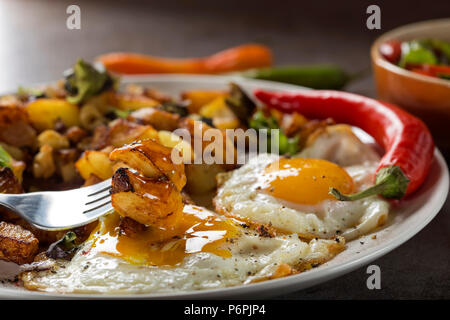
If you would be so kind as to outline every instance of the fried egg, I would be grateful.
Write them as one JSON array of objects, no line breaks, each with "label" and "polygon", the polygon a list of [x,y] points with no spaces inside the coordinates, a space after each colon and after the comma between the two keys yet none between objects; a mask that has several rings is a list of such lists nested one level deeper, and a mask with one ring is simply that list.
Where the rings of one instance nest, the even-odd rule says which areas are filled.
[{"label": "fried egg", "polygon": [[177,234],[182,229],[181,234],[175,237],[164,236],[164,240],[155,242],[155,237],[161,236],[159,231],[134,238],[122,237],[118,231],[118,215],[114,213],[101,219],[98,229],[94,231],[90,238],[70,261],[57,261],[51,270],[22,273],[21,278],[26,288],[48,292],[71,293],[152,293],[175,292],[226,287],[274,278],[302,271],[328,261],[345,248],[345,241],[341,236],[334,239],[319,239],[308,242],[303,241],[295,234],[272,236],[263,236],[238,220],[219,216],[207,209],[187,204],[184,210],[187,219],[179,224]]},{"label": "fried egg", "polygon": [[[317,137],[298,157],[286,158],[271,154],[261,154],[250,160],[247,164],[236,170],[219,176],[220,187],[214,200],[216,211],[231,216],[259,223],[268,224],[281,231],[296,233],[307,239],[318,238],[329,238],[339,234],[350,240],[367,233],[381,225],[387,220],[390,203],[376,196],[349,202],[337,201],[329,192],[330,187],[336,188],[346,195],[363,190],[370,186],[378,163],[378,156],[351,133],[345,133],[338,139],[324,131],[322,138]],[[308,158],[312,155],[329,155],[333,161],[344,163],[352,163],[352,165],[343,167],[327,159]],[[343,157],[347,150],[351,159]]]}]

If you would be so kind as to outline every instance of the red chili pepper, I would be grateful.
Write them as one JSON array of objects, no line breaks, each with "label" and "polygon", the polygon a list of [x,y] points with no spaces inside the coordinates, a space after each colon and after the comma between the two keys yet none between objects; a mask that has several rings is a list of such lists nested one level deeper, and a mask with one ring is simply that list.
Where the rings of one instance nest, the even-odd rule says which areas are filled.
[{"label": "red chili pepper", "polygon": [[378,193],[386,198],[399,199],[414,192],[424,181],[429,171],[434,155],[434,144],[433,139],[427,127],[420,119],[393,105],[351,93],[335,91],[323,91],[307,90],[295,93],[274,93],[256,89],[255,96],[269,107],[288,113],[296,111],[309,118],[317,118],[322,119],[332,117],[337,123],[346,123],[361,128],[373,137],[384,149],[385,153],[378,166],[375,177],[375,185],[365,191],[349,196],[343,195],[336,190],[332,190],[332,194],[341,200],[354,200]]},{"label": "red chili pepper", "polygon": [[440,65],[418,64],[420,65],[411,65],[406,67],[413,72],[420,73],[426,75],[437,77],[448,76],[446,77],[450,76],[450,66],[442,65],[441,65]]},{"label": "red chili pepper", "polygon": [[410,70],[410,71],[423,75],[434,77],[435,77],[437,76],[433,73],[427,70],[422,69],[418,68],[413,68],[411,69]]}]

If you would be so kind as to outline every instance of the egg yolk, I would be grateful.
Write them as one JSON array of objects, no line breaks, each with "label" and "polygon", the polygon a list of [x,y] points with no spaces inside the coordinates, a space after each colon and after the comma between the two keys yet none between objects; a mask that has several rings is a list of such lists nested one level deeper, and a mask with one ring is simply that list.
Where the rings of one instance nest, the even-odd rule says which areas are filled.
[{"label": "egg yolk", "polygon": [[344,193],[351,193],[353,190],[353,181],[346,171],[334,163],[324,160],[316,159],[294,158],[283,158],[270,164],[266,168],[264,173],[265,187],[265,191],[277,198],[299,204],[310,205],[314,205],[329,199],[336,199],[328,193],[331,187],[335,188]]},{"label": "egg yolk", "polygon": [[120,217],[116,212],[105,217],[91,235],[93,242],[91,250],[121,258],[133,264],[142,264],[154,266],[173,266],[183,261],[185,256],[198,252],[209,252],[225,258],[231,257],[231,253],[225,246],[226,240],[238,236],[237,222],[231,219],[221,218],[208,211],[194,205],[185,205],[181,214],[175,218],[174,223],[165,227],[149,227],[144,231],[136,234],[131,237],[120,233]]}]

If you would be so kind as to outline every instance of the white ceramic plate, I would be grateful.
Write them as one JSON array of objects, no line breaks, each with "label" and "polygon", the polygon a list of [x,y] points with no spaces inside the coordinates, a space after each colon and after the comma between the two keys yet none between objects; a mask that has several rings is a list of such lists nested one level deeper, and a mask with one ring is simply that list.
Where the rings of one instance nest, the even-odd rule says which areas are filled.
[{"label": "white ceramic plate", "polygon": [[[120,298],[152,298],[167,299],[172,298],[185,299],[242,298],[260,298],[284,294],[306,288],[319,283],[327,281],[352,271],[386,254],[402,244],[415,235],[431,221],[443,206],[449,190],[449,173],[444,158],[436,148],[434,162],[426,182],[414,196],[407,200],[401,202],[391,215],[387,224],[379,230],[347,244],[347,249],[330,261],[316,268],[300,274],[253,284],[219,289],[169,294],[117,295],[112,296],[104,295],[64,295],[50,294],[28,291],[18,288],[0,287],[0,298],[37,298],[41,299],[50,298]],[[142,76],[123,79],[123,83],[136,83],[159,89],[169,94],[178,95],[180,91],[191,89],[225,89],[230,81],[235,81],[249,92],[256,88],[288,91],[304,89],[300,87],[266,81],[248,80],[235,77],[178,75],[160,75],[156,76]],[[0,266],[0,270],[7,265],[3,262]],[[361,135],[367,141],[367,136]]]}]

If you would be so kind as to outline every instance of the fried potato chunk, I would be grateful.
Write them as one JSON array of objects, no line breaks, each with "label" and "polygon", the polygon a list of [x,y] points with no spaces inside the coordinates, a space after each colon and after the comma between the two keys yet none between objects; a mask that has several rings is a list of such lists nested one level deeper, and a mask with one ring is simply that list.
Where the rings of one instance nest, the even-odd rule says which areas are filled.
[{"label": "fried potato chunk", "polygon": [[123,93],[115,93],[110,102],[116,107],[122,110],[135,110],[143,108],[152,107],[160,106],[160,102],[154,99],[147,96],[137,95],[127,92]]},{"label": "fried potato chunk", "polygon": [[357,136],[353,132],[351,126],[344,124],[338,124],[336,125],[330,125],[316,129],[313,133],[309,135],[304,149],[302,152],[302,157],[322,159],[330,161],[337,164],[342,167],[350,166],[366,162],[378,161],[379,157],[375,150],[370,146],[361,142]]},{"label": "fried potato chunk", "polygon": [[31,232],[17,225],[5,222],[0,222],[0,259],[13,262],[20,264],[28,263],[32,262],[38,250],[39,241]]},{"label": "fried potato chunk", "polygon": [[113,162],[109,158],[108,152],[100,151],[85,151],[78,161],[75,163],[75,167],[83,178],[83,179],[88,180],[91,175],[94,175],[98,177],[102,180],[109,179],[113,174]]},{"label": "fried potato chunk", "polygon": [[188,101],[189,103],[188,108],[190,113],[198,113],[201,108],[215,99],[221,97],[225,97],[229,95],[228,91],[210,90],[191,90],[183,92],[181,96],[183,100]]},{"label": "fried potato chunk", "polygon": [[121,119],[117,119],[109,124],[109,131],[107,139],[107,145],[111,145],[115,147],[120,147],[126,144],[132,143],[134,141],[157,138],[157,132],[152,126],[141,125]]},{"label": "fried potato chunk", "polygon": [[140,142],[131,144],[114,150],[110,155],[110,159],[113,161],[122,161],[130,167],[140,172],[143,176],[154,179],[165,176],[172,182],[178,191],[182,189],[186,183],[186,178],[183,163],[174,163],[172,155],[172,150],[176,150],[164,146],[153,140],[147,140]]},{"label": "fried potato chunk", "polygon": [[[187,130],[191,138],[191,143],[192,147],[195,152],[195,157],[199,159],[203,157],[205,152],[210,152],[210,155],[217,159],[217,163],[219,163],[227,170],[235,169],[237,162],[237,152],[232,139],[226,135],[225,130],[214,128],[203,122],[188,118],[182,118],[179,123],[179,128]],[[197,150],[196,145],[200,145],[202,150]],[[200,151],[203,154],[196,154]],[[219,139],[217,142],[215,138]]]},{"label": "fried potato chunk", "polygon": [[0,169],[0,193],[10,193],[14,194],[23,193],[23,191],[22,186],[17,178],[9,167],[4,167]]},{"label": "fried potato chunk", "polygon": [[156,108],[142,108],[131,113],[127,119],[130,121],[140,123],[145,125],[149,125],[158,130],[163,130],[174,131],[178,127],[178,123],[180,116],[176,114],[167,112],[163,110]]},{"label": "fried potato chunk", "polygon": [[40,149],[38,154],[35,157],[33,161],[33,167],[32,167],[34,178],[42,178],[46,179],[50,177],[54,174],[56,170],[56,166],[54,161],[53,152],[53,148],[48,145],[43,145]]},{"label": "fried potato chunk", "polygon": [[6,222],[10,224],[19,226],[24,229],[30,231],[38,240],[40,244],[49,244],[54,242],[61,238],[65,233],[67,231],[50,231],[39,229],[30,224],[25,220],[12,211],[5,208],[0,207],[0,221]]},{"label": "fried potato chunk", "polygon": [[127,236],[131,238],[135,238],[137,234],[138,235],[146,230],[146,226],[128,217],[124,217],[123,219],[122,217],[120,224],[120,228],[121,234],[125,234]]},{"label": "fried potato chunk", "polygon": [[186,188],[190,193],[198,195],[199,194],[204,194],[213,190],[216,188],[217,184],[216,178],[219,173],[225,172],[225,168],[218,164],[208,164],[203,163],[199,164],[188,164],[185,168],[187,180]]},{"label": "fried potato chunk", "polygon": [[70,103],[63,99],[55,99],[41,98],[30,103],[26,106],[26,110],[29,116],[30,120],[34,127],[40,131],[43,131],[47,129],[53,129],[57,121],[62,121],[66,127],[74,126],[79,124],[79,110],[78,106]]},{"label": "fried potato chunk", "polygon": [[36,137],[36,132],[30,124],[28,116],[26,111],[22,107],[14,106],[6,106],[2,105],[0,108],[0,141],[4,142],[10,145],[17,147],[22,147],[26,146],[30,147],[34,145]]},{"label": "fried potato chunk", "polygon": [[128,217],[144,225],[161,225],[166,218],[181,211],[183,204],[183,200],[181,194],[174,184],[164,176],[157,178],[147,178],[126,168],[120,168],[115,173],[112,180],[112,187],[111,196],[112,204],[116,211],[123,217]]}]

